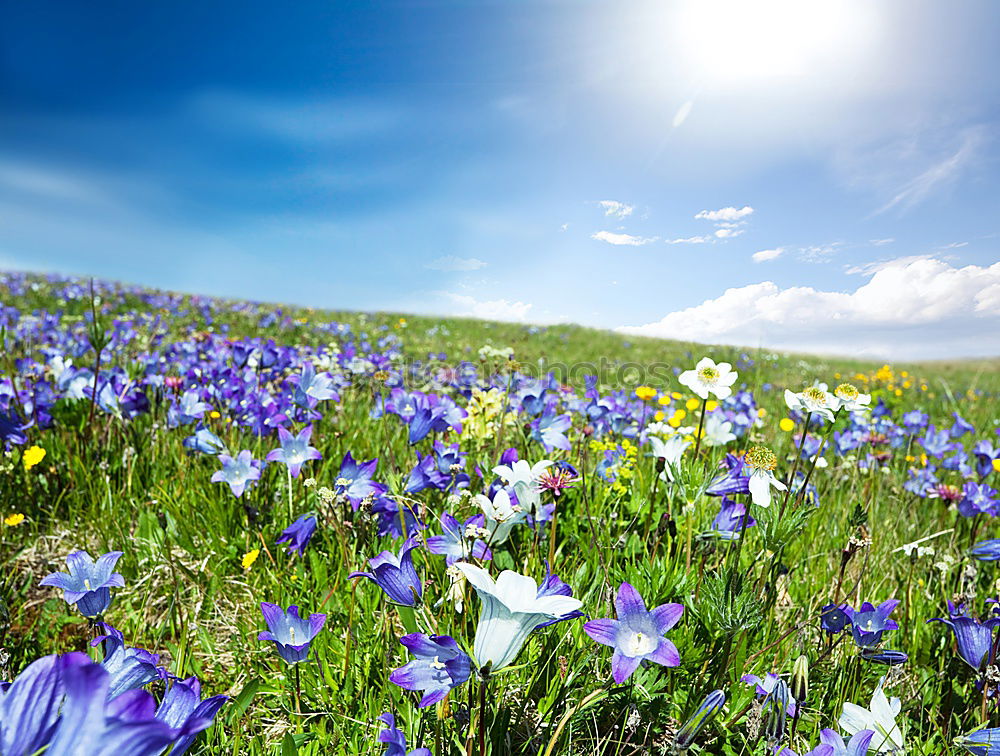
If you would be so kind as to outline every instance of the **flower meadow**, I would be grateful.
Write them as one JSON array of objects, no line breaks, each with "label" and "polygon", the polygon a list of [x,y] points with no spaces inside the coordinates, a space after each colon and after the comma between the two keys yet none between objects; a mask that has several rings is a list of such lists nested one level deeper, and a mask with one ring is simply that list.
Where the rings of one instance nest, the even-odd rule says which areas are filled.
[{"label": "flower meadow", "polygon": [[571,326],[534,327],[377,314],[334,313],[165,293],[107,282],[0,273],[0,754],[372,754],[392,756],[507,754],[764,754],[832,756],[875,754],[1000,754],[1000,412],[997,362],[895,366],[620,337]]}]

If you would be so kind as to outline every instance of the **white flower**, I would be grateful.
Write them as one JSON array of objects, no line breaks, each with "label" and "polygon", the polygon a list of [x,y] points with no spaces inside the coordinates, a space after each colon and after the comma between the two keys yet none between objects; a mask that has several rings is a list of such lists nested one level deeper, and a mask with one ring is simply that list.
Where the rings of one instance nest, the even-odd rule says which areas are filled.
[{"label": "white flower", "polygon": [[515,510],[511,503],[509,495],[504,489],[499,489],[495,494],[492,501],[486,496],[482,494],[476,494],[475,500],[485,516],[486,528],[490,535],[487,542],[491,545],[499,545],[506,542],[514,526],[525,521],[526,514],[522,507]]},{"label": "white flower", "polygon": [[748,487],[754,504],[763,507],[768,507],[771,502],[771,487],[783,491],[787,489],[785,484],[777,480],[773,473],[777,463],[776,455],[769,449],[761,446],[753,446],[744,457],[744,471],[749,473]]},{"label": "white flower", "polygon": [[817,384],[799,393],[795,393],[786,388],[784,396],[789,409],[807,414],[819,414],[831,421],[834,419],[834,411],[840,407],[840,400],[835,396],[827,391],[826,384]]},{"label": "white flower", "polygon": [[665,459],[664,469],[661,475],[661,479],[674,481],[674,472],[679,463],[685,449],[692,443],[678,434],[671,436],[665,441],[655,436],[650,436],[649,441],[652,447],[652,456]]},{"label": "white flower", "polygon": [[738,378],[738,373],[732,370],[730,363],[724,362],[716,364],[710,357],[704,357],[699,361],[694,369],[683,372],[678,379],[681,384],[689,388],[698,396],[706,400],[711,392],[719,399],[725,399],[733,393],[731,387]]},{"label": "white flower", "polygon": [[703,441],[707,446],[714,447],[724,445],[734,440],[738,437],[732,432],[733,422],[726,420],[724,416],[717,413],[709,413],[705,420],[703,431]]},{"label": "white flower", "polygon": [[492,662],[491,671],[495,672],[509,665],[515,658],[532,630],[540,623],[563,616],[580,608],[583,602],[575,598],[561,595],[537,596],[538,585],[532,578],[507,570],[501,572],[495,583],[486,570],[464,562],[456,562],[454,566],[461,570],[470,584],[476,589],[482,606],[474,644],[474,656],[480,668]]},{"label": "white flower", "polygon": [[871,394],[861,394],[856,387],[851,384],[844,383],[837,386],[834,392],[835,397],[839,400],[841,408],[851,412],[866,412],[870,410]]},{"label": "white flower", "polygon": [[846,701],[838,724],[849,735],[853,735],[859,731],[867,729],[875,732],[869,747],[876,753],[889,753],[903,750],[903,735],[895,721],[902,705],[898,698],[887,699],[880,683],[871,699],[870,710]]},{"label": "white flower", "polygon": [[513,487],[519,503],[526,512],[537,513],[541,502],[538,480],[544,470],[554,463],[550,460],[542,460],[531,466],[524,460],[518,460],[510,466],[502,465],[493,468],[493,472],[504,480],[506,484]]}]

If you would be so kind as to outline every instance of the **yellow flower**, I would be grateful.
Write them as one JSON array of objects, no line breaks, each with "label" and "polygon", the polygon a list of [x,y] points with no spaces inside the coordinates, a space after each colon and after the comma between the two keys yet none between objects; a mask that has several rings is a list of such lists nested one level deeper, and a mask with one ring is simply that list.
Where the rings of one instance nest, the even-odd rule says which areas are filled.
[{"label": "yellow flower", "polygon": [[646,401],[654,398],[657,393],[656,389],[648,386],[640,386],[635,389],[635,394],[640,400]]},{"label": "yellow flower", "polygon": [[677,400],[683,399],[683,395],[679,392],[673,392],[671,395],[672,399]]},{"label": "yellow flower", "polygon": [[908,380],[905,380],[902,385],[903,389],[908,389],[912,387],[912,383]]},{"label": "yellow flower", "polygon": [[711,412],[717,409],[719,405],[718,401],[713,400],[709,400],[706,404],[706,411]]},{"label": "yellow flower", "polygon": [[667,395],[661,395],[657,401],[661,405],[665,406],[670,404],[672,400],[671,396]]},{"label": "yellow flower", "polygon": [[902,376],[900,377],[907,378],[909,375],[910,374],[906,371],[901,371],[900,375]]},{"label": "yellow flower", "polygon": [[992,464],[993,470],[999,473],[1000,473],[1000,458],[999,458],[992,460]]},{"label": "yellow flower", "polygon": [[18,525],[24,521],[25,517],[23,514],[17,513],[6,516],[3,521],[4,525],[9,527],[13,527]]},{"label": "yellow flower", "polygon": [[215,419],[217,419],[221,417],[221,416],[220,412],[214,410],[209,413],[210,418]]},{"label": "yellow flower", "polygon": [[789,418],[785,417],[780,420],[779,425],[780,429],[785,432],[790,432],[795,429],[795,424],[793,420]]},{"label": "yellow flower", "polygon": [[898,398],[898,396],[902,396],[903,391],[899,389],[895,389],[894,393]]},{"label": "yellow flower", "polygon": [[701,402],[698,398],[690,398],[686,401],[685,406],[687,410],[692,411],[696,409],[700,406]]},{"label": "yellow flower", "polygon": [[46,452],[44,449],[36,445],[31,447],[24,451],[22,458],[22,460],[25,470],[30,470],[44,459]]},{"label": "yellow flower", "polygon": [[248,570],[258,558],[260,551],[259,549],[253,549],[245,554],[242,558],[241,564],[244,570]]},{"label": "yellow flower", "polygon": [[891,383],[894,377],[893,371],[889,365],[883,365],[875,374],[875,379],[885,383]]},{"label": "yellow flower", "polygon": [[662,410],[658,410],[654,415],[654,419],[657,423],[662,421],[664,417],[664,413]]},{"label": "yellow flower", "polygon": [[840,380],[841,376],[841,374],[839,373],[835,373],[834,376],[835,379]]},{"label": "yellow flower", "polygon": [[757,410],[758,417],[762,418],[766,416],[767,412],[765,408],[761,407]]}]

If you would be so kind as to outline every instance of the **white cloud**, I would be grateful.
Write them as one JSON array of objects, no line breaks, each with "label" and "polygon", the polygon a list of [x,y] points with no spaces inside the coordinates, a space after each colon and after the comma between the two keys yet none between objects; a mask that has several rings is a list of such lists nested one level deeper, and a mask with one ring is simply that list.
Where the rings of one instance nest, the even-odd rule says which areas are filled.
[{"label": "white cloud", "polygon": [[462,258],[452,255],[445,255],[425,264],[425,268],[438,271],[452,272],[459,271],[472,271],[480,269],[487,266],[487,262],[474,258]]},{"label": "white cloud", "polygon": [[739,209],[732,207],[726,207],[716,210],[703,210],[694,215],[695,219],[705,219],[714,222],[726,222],[731,223],[740,221],[753,213],[754,209],[748,205]]},{"label": "white cloud", "polygon": [[519,301],[513,301],[503,298],[492,300],[477,300],[474,296],[448,292],[443,294],[461,309],[454,314],[489,320],[512,321],[524,321],[533,305]]},{"label": "white cloud", "polygon": [[744,233],[744,229],[734,227],[727,225],[717,229],[714,233],[717,238],[732,238],[740,235]]},{"label": "white cloud", "polygon": [[592,239],[603,241],[613,245],[641,246],[656,241],[658,237],[641,237],[623,233],[618,233],[602,230],[591,235]]},{"label": "white cloud", "polygon": [[566,231],[570,227],[570,223],[566,222],[568,223],[563,223],[560,227],[560,231]]},{"label": "white cloud", "polygon": [[781,288],[769,281],[726,290],[723,294],[702,304],[670,313],[656,323],[618,329],[624,333],[707,342],[769,347],[817,353],[837,353],[893,359],[922,359],[967,356],[994,356],[1000,352],[1000,262],[987,267],[971,265],[957,268],[938,258],[900,258],[862,272],[870,279],[850,292],[825,291],[807,287]]},{"label": "white cloud", "polygon": [[713,237],[709,236],[694,236],[692,237],[671,239],[665,240],[667,244],[697,244],[708,243],[714,241]]},{"label": "white cloud", "polygon": [[943,250],[951,249],[960,248],[968,245],[970,243],[966,241],[959,242],[951,242],[939,248]]},{"label": "white cloud", "polygon": [[882,239],[873,239],[869,240],[869,243],[874,246],[882,246],[893,243],[896,240],[893,238],[884,238]]},{"label": "white cloud", "polygon": [[781,246],[776,248],[761,250],[752,255],[752,259],[755,263],[759,263],[778,258],[785,250]]},{"label": "white cloud", "polygon": [[613,200],[603,200],[597,202],[605,211],[605,215],[618,218],[624,218],[633,214],[634,207],[625,203]]}]

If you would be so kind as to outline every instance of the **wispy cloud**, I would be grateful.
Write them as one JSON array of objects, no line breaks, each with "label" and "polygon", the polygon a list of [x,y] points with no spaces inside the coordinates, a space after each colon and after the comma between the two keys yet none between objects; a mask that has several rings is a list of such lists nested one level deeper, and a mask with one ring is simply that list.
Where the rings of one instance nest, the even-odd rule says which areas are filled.
[{"label": "wispy cloud", "polygon": [[520,322],[525,320],[533,305],[517,300],[509,300],[505,298],[490,300],[480,300],[470,295],[461,294],[452,292],[445,292],[444,296],[458,306],[458,310],[453,314],[483,319]]},{"label": "wispy cloud", "polygon": [[711,236],[691,236],[693,237],[677,238],[664,240],[668,244],[696,244],[709,243],[715,240]]},{"label": "wispy cloud", "polygon": [[838,250],[844,244],[841,242],[834,242],[827,244],[806,246],[798,249],[797,254],[799,260],[810,263],[828,263]]},{"label": "wispy cloud", "polygon": [[869,243],[874,246],[882,246],[890,244],[896,241],[894,238],[883,238],[881,239],[873,239],[869,240]]},{"label": "wispy cloud", "polygon": [[602,230],[591,235],[591,238],[618,246],[642,246],[657,241],[658,237],[643,237],[622,233],[611,232]]},{"label": "wispy cloud", "polygon": [[603,208],[606,216],[622,219],[632,215],[634,211],[634,206],[615,200],[600,200],[597,204]]},{"label": "wispy cloud", "polygon": [[424,267],[428,269],[447,272],[466,271],[471,271],[478,270],[487,266],[486,262],[476,258],[462,258],[452,255],[446,255],[429,262]]},{"label": "wispy cloud", "polygon": [[953,183],[974,157],[983,140],[980,131],[976,129],[966,131],[957,150],[932,164],[916,176],[901,186],[891,199],[874,212],[875,216],[896,208],[905,211],[924,201],[935,192]]}]

